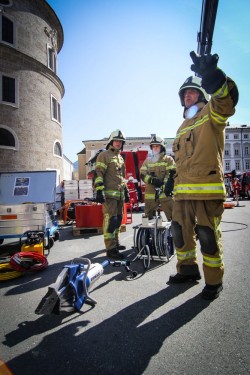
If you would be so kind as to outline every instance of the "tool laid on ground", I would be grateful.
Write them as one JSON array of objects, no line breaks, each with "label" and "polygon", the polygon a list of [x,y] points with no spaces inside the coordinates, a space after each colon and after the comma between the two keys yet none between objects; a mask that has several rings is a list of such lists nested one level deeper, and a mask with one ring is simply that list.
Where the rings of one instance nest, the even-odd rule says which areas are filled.
[{"label": "tool laid on ground", "polygon": [[62,311],[73,311],[75,310],[80,311],[84,303],[93,306],[98,302],[91,297],[90,296],[88,290],[90,286],[100,278],[104,271],[104,268],[110,265],[114,267],[124,267],[127,272],[132,272],[132,277],[136,277],[138,272],[130,270],[130,261],[126,260],[122,261],[114,261],[106,260],[101,263],[96,263],[92,264],[88,258],[75,258],[71,264],[64,266],[55,283],[49,286],[47,294],[43,297],[35,311],[35,313],[40,315],[53,313],[58,314]]}]

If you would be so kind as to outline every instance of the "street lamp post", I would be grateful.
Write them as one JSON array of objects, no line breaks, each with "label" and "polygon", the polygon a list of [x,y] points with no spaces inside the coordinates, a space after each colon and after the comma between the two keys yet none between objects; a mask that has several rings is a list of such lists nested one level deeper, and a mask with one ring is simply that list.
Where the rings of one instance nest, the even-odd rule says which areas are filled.
[{"label": "street lamp post", "polygon": [[241,168],[243,173],[244,169],[244,162],[243,147],[243,131],[245,127],[246,129],[247,125],[241,125],[241,160],[242,163]]}]

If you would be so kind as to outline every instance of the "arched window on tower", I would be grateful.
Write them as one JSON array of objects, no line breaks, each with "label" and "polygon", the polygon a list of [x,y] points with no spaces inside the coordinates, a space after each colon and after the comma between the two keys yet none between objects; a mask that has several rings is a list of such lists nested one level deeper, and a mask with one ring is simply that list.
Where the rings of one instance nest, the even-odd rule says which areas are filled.
[{"label": "arched window on tower", "polygon": [[62,157],[62,149],[61,145],[59,141],[56,141],[54,144],[54,155],[57,156]]},{"label": "arched window on tower", "polygon": [[18,140],[16,134],[10,129],[6,126],[2,125],[0,125],[0,148],[11,149],[15,149],[16,151],[19,147],[18,146]]}]

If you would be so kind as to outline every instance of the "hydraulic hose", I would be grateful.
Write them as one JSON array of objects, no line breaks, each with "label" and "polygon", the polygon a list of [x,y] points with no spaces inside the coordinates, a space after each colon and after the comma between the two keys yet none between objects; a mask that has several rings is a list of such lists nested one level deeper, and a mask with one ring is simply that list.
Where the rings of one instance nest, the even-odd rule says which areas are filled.
[{"label": "hydraulic hose", "polygon": [[46,257],[43,255],[36,252],[18,252],[13,255],[10,260],[10,264],[16,271],[23,272],[27,272],[38,271],[42,270],[48,266],[48,262]]}]

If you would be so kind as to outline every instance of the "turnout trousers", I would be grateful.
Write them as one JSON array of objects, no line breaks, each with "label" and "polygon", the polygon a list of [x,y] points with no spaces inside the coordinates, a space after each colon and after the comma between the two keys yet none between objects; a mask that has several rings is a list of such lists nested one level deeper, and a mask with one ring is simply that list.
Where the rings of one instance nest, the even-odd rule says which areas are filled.
[{"label": "turnout trousers", "polygon": [[198,265],[196,249],[196,241],[198,237],[203,259],[203,268],[205,283],[211,285],[216,285],[222,283],[224,271],[222,243],[220,225],[222,214],[224,210],[223,200],[184,200],[174,202],[172,224],[171,228],[177,256],[177,272],[181,274],[190,275],[196,274],[199,270]]},{"label": "turnout trousers", "polygon": [[[145,215],[150,219],[156,216],[156,211],[159,205],[159,203],[154,200],[146,199],[145,200]],[[161,209],[165,214],[169,222],[172,218],[173,203],[173,200],[174,199],[170,198],[167,200],[160,200],[160,207]]]},{"label": "turnout trousers", "polygon": [[118,200],[114,199],[106,198],[103,204],[103,227],[104,241],[106,250],[110,250],[116,248],[119,240],[120,229],[122,221],[124,204],[124,200]]}]

